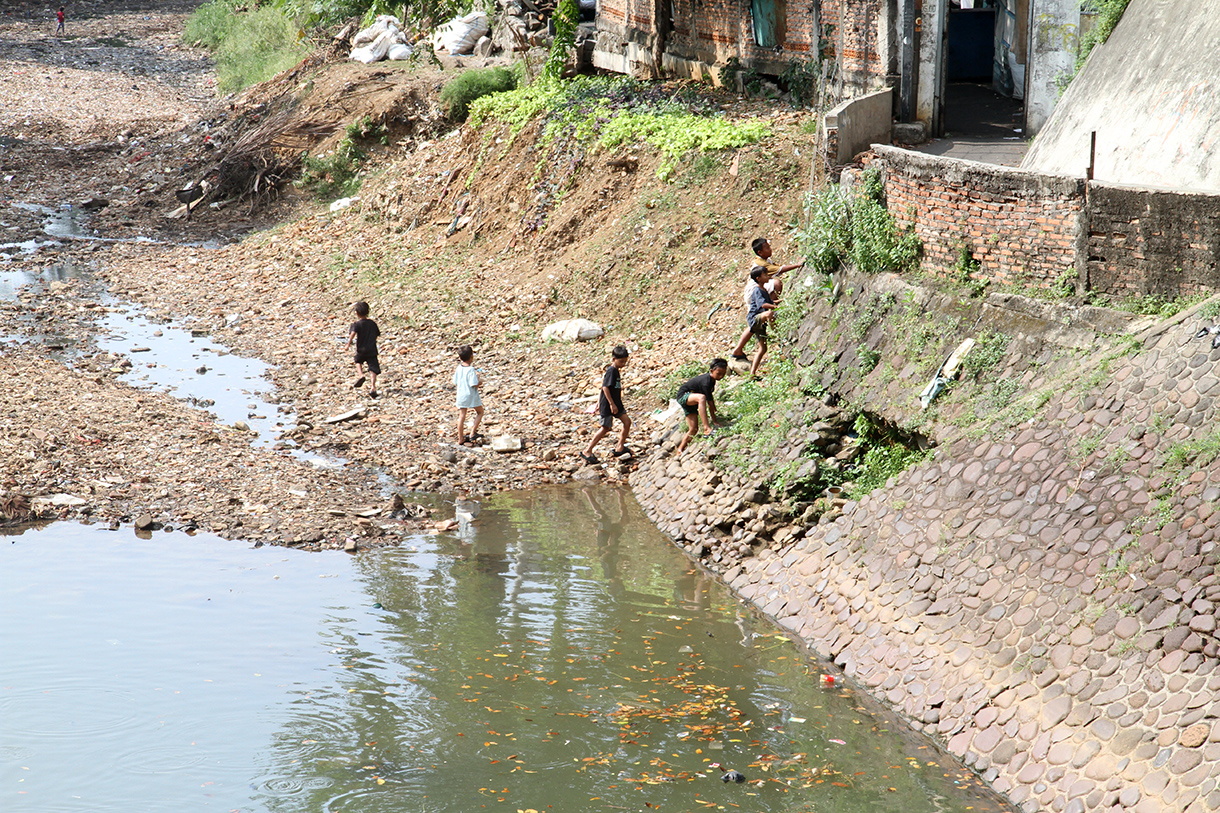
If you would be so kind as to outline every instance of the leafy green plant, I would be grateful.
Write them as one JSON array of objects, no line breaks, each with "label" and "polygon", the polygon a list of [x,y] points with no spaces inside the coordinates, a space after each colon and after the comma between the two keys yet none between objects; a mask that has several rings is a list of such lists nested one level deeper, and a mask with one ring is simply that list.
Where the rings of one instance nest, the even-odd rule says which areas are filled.
[{"label": "leafy green plant", "polygon": [[881,356],[880,352],[870,348],[865,345],[860,345],[857,349],[857,362],[858,368],[862,375],[866,375],[876,368],[880,361]]},{"label": "leafy green plant", "polygon": [[850,212],[850,240],[848,255],[858,270],[867,273],[876,273],[892,270],[905,270],[913,266],[918,257],[920,244],[912,229],[899,229],[893,218],[884,206],[884,189],[878,169],[871,168],[862,173],[860,188],[852,198]]},{"label": "leafy green plant", "polygon": [[1085,0],[1082,4],[1082,11],[1096,12],[1099,16],[1096,26],[1081,38],[1075,65],[1075,71],[1079,70],[1094,47],[1106,41],[1121,18],[1131,0]]},{"label": "leafy green plant", "polygon": [[817,91],[818,71],[818,63],[811,61],[790,60],[782,73],[778,77],[781,83],[787,90],[795,103],[802,104],[808,104],[815,100]]},{"label": "leafy green plant", "polygon": [[738,57],[734,56],[727,59],[721,69],[722,83],[725,76],[734,76],[739,80],[743,93],[749,96],[758,96],[762,93],[765,76],[759,73],[752,67],[746,66],[741,63]]},{"label": "leafy green plant", "polygon": [[559,79],[562,73],[570,52],[574,45],[576,28],[579,22],[579,6],[577,0],[559,0],[552,15],[551,20],[556,30],[543,71],[544,76],[553,79]]},{"label": "leafy green plant", "polygon": [[853,427],[859,438],[867,447],[862,457],[849,471],[848,476],[852,484],[850,491],[852,497],[857,499],[884,485],[889,479],[927,458],[929,452],[906,446],[891,430],[876,424],[862,413],[857,418]]},{"label": "leafy green plant", "polygon": [[495,93],[500,93],[512,90],[516,87],[516,77],[512,71],[503,67],[469,69],[461,73],[446,83],[440,94],[440,100],[448,118],[458,122],[464,122],[468,116],[470,104],[480,98]]},{"label": "leafy green plant", "polygon": [[815,193],[810,193],[805,199],[806,226],[795,233],[796,240],[805,258],[806,265],[819,273],[830,274],[837,270],[846,255],[851,236],[848,224],[849,207],[837,184],[827,184]]}]

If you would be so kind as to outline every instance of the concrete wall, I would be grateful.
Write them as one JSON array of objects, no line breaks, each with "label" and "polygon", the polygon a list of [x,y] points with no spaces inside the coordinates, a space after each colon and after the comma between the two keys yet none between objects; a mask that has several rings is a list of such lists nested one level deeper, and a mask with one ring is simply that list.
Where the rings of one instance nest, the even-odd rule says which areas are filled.
[{"label": "concrete wall", "polygon": [[834,165],[843,165],[850,163],[856,154],[868,150],[871,144],[878,142],[884,143],[890,141],[892,118],[892,90],[886,89],[841,103],[824,117],[826,132],[836,131],[836,137],[828,141],[836,145],[835,154],[828,156]]},{"label": "concrete wall", "polygon": [[1033,7],[1032,34],[1027,61],[1025,127],[1027,132],[1036,133],[1045,125],[1060,98],[1061,92],[1057,83],[1061,76],[1071,74],[1079,44],[1080,0],[1039,0]]},{"label": "concrete wall", "polygon": [[1096,179],[1112,183],[1220,191],[1220,76],[1220,0],[1133,0],[1106,44],[1096,47],[1026,154],[1023,168],[1045,173],[1083,175],[1089,164],[1090,131],[1097,131]]}]

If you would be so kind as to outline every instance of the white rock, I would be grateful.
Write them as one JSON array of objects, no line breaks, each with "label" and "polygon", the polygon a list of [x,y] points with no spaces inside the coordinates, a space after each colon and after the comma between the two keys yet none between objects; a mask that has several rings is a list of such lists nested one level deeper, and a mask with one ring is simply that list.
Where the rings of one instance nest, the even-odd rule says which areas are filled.
[{"label": "white rock", "polygon": [[599,338],[605,334],[602,327],[596,323],[585,319],[570,319],[553,323],[544,328],[542,335],[543,341],[562,341],[566,342],[587,341]]},{"label": "white rock", "polygon": [[492,437],[489,444],[492,450],[498,452],[510,452],[521,451],[524,447],[522,439],[519,437],[507,435]]},{"label": "white rock", "polygon": [[64,493],[60,493],[51,496],[48,501],[51,505],[61,507],[76,507],[84,505],[88,503],[86,499],[76,496]]}]

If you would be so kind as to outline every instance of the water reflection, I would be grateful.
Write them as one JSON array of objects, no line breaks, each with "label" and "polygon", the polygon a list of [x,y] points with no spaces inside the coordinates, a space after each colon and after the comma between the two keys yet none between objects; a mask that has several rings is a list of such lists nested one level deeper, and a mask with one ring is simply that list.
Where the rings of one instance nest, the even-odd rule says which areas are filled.
[{"label": "water reflection", "polygon": [[[665,543],[626,492],[594,487],[545,489],[456,505],[457,533],[415,537],[402,548],[352,556],[247,548],[211,538],[159,533],[150,541],[60,523],[0,544],[0,785],[0,809],[76,811],[191,808],[294,813],[390,811],[744,809],[755,811],[992,811],[1004,809],[968,773],[844,687],[821,688],[816,666]],[[747,776],[743,784],[720,781],[729,767]]]}]

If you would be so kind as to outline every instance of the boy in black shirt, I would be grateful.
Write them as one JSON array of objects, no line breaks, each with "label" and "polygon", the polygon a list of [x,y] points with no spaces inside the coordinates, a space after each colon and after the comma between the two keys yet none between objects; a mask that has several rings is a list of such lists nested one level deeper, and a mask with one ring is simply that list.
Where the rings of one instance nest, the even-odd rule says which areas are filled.
[{"label": "boy in black shirt", "polygon": [[600,426],[581,455],[585,462],[592,465],[600,462],[593,453],[597,443],[611,430],[615,417],[621,422],[620,438],[613,455],[620,458],[630,457],[631,452],[625,448],[625,444],[632,422],[622,404],[620,371],[627,365],[629,353],[624,346],[618,345],[612,351],[612,363],[605,368],[598,405]]},{"label": "boy in black shirt", "polygon": [[717,418],[714,397],[714,390],[716,382],[723,378],[728,368],[728,362],[722,358],[716,358],[709,364],[709,372],[692,378],[682,384],[675,398],[684,411],[688,429],[678,445],[677,453],[681,454],[689,442],[697,433],[700,420],[706,433],[711,433]]},{"label": "boy in black shirt", "polygon": [[368,318],[370,310],[366,302],[361,301],[354,304],[353,309],[359,318],[350,326],[347,347],[355,343],[354,362],[357,368],[358,377],[352,386],[357,388],[363,385],[365,381],[362,365],[367,365],[371,386],[370,397],[377,398],[376,380],[381,371],[378,360],[378,353],[376,341],[380,334],[379,328],[374,321]]}]

